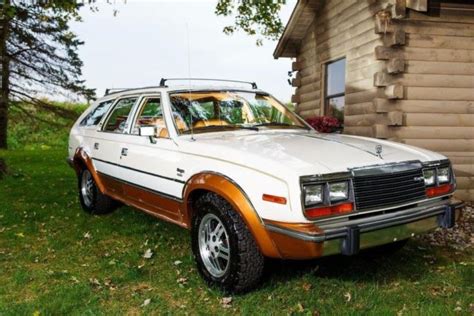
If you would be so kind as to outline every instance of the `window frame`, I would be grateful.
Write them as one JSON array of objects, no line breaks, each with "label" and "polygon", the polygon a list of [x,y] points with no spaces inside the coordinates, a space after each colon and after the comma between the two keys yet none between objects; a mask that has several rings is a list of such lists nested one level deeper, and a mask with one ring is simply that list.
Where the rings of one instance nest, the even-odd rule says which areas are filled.
[{"label": "window frame", "polygon": [[[324,115],[327,116],[329,113],[329,100],[334,98],[341,97],[345,97],[346,95],[346,82],[345,78],[347,73],[347,60],[346,56],[342,56],[340,57],[335,59],[329,60],[323,63],[324,75],[323,97],[324,107],[323,106],[324,111]],[[344,92],[329,95],[328,92],[329,83],[328,80],[329,73],[328,68],[329,65],[337,62],[342,60],[345,60],[344,77]],[[344,99],[344,108],[346,104],[345,100]],[[342,124],[345,122],[341,122]]]},{"label": "window frame", "polygon": [[[100,128],[100,132],[116,134],[123,134],[130,135],[130,126],[129,122],[131,117],[135,116],[137,105],[137,103],[141,100],[141,96],[138,94],[134,94],[130,95],[124,95],[117,98],[107,113],[107,114],[99,124]],[[125,121],[128,126],[123,132],[118,132],[105,130],[106,126],[106,124],[108,121],[111,115],[114,111],[117,105],[121,100],[125,99],[129,99],[131,98],[136,98],[136,99],[132,106],[129,114],[126,121]]]},{"label": "window frame", "polygon": [[164,110],[165,107],[161,93],[151,93],[153,94],[149,94],[141,95],[138,103],[135,107],[135,111],[134,111],[132,123],[130,127],[129,134],[127,135],[134,136],[138,136],[142,137],[139,133],[137,134],[133,134],[132,132],[136,125],[137,120],[141,110],[146,104],[146,101],[150,99],[157,98],[161,99],[160,100],[160,104],[162,113],[163,122],[164,120],[166,128],[168,131],[168,137],[154,137],[157,139],[169,139],[171,138],[169,129],[168,124]]},{"label": "window frame", "polygon": [[[104,119],[108,114],[110,110],[114,105],[116,100],[116,98],[107,98],[109,99],[104,99],[98,100],[87,109],[78,121],[78,127],[83,128],[93,129],[101,126],[102,123]],[[97,124],[93,124],[89,125],[83,123],[88,117],[90,115],[95,111],[96,111],[99,106],[107,102],[111,102],[109,108],[105,111],[100,119]]]}]

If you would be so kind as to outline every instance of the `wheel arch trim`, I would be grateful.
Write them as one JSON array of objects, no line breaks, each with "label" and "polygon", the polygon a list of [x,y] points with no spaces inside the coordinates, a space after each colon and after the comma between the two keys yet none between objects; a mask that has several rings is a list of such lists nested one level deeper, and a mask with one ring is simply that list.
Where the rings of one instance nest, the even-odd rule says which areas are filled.
[{"label": "wheel arch trim", "polygon": [[79,174],[82,168],[85,167],[88,169],[101,193],[105,194],[105,188],[104,184],[97,171],[93,163],[92,159],[85,149],[79,146],[76,150],[72,159],[72,165],[77,174]]},{"label": "wheel arch trim", "polygon": [[269,257],[279,258],[281,256],[278,249],[269,235],[262,220],[256,211],[250,199],[243,189],[233,180],[227,176],[213,171],[204,171],[192,176],[186,183],[183,189],[183,214],[190,228],[192,219],[192,193],[198,190],[202,190],[212,192],[219,195],[229,202],[236,211],[241,216],[255,240],[262,254]]}]

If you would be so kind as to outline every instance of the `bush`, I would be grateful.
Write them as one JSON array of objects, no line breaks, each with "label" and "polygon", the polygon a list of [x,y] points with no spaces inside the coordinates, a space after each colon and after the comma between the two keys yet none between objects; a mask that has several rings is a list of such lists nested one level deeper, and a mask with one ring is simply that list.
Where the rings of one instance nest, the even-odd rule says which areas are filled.
[{"label": "bush", "polygon": [[324,133],[333,133],[341,130],[342,129],[342,125],[340,121],[336,118],[327,116],[319,116],[315,117],[309,118],[305,121],[310,125],[316,130],[319,132]]}]

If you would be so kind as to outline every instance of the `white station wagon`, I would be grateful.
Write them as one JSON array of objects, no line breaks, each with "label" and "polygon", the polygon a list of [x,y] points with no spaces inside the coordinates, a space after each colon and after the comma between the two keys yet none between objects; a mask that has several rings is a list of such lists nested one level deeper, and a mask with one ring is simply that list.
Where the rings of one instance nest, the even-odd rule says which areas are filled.
[{"label": "white station wagon", "polygon": [[248,290],[257,284],[262,274],[265,258],[308,259],[336,254],[355,255],[362,249],[377,247],[394,250],[401,247],[408,238],[441,227],[453,227],[462,203],[454,199],[455,179],[449,160],[440,154],[422,149],[383,140],[337,134],[322,134],[315,131],[294,113],[267,93],[259,90],[254,83],[247,89],[235,87],[193,86],[168,87],[163,78],[159,87],[122,90],[107,94],[91,106],[79,119],[72,129],[69,142],[69,162],[77,172],[80,202],[85,211],[94,214],[110,213],[122,203],[191,230],[192,249],[199,272],[208,283],[216,285],[226,291],[239,292]]}]

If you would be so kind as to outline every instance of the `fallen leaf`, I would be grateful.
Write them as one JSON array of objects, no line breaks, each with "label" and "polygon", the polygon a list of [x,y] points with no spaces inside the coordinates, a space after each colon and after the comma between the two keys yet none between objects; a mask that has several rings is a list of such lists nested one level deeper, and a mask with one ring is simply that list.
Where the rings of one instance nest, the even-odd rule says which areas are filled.
[{"label": "fallen leaf", "polygon": [[25,237],[23,233],[16,233],[15,235],[18,237],[23,238]]},{"label": "fallen leaf", "polygon": [[86,232],[83,236],[83,238],[87,239],[91,239],[92,237],[92,235],[88,232]]},{"label": "fallen leaf", "polygon": [[178,278],[177,281],[178,284],[183,285],[187,284],[188,279],[185,277],[180,277],[182,278]]},{"label": "fallen leaf", "polygon": [[182,262],[183,261],[177,260],[175,262],[174,260],[174,265],[180,265]]},{"label": "fallen leaf", "polygon": [[152,299],[145,299],[142,305],[140,306],[143,307],[144,307],[150,304],[151,300]]},{"label": "fallen leaf", "polygon": [[299,312],[304,312],[304,310],[305,310],[303,305],[300,303],[298,303],[297,307]]},{"label": "fallen leaf", "polygon": [[232,302],[233,298],[231,297],[223,297],[220,302],[223,308],[231,308],[232,306]]},{"label": "fallen leaf", "polygon": [[344,296],[346,300],[346,302],[350,302],[352,298],[351,294],[348,292],[344,294]]},{"label": "fallen leaf", "polygon": [[312,287],[313,286],[309,283],[304,283],[302,286],[305,291],[309,291]]},{"label": "fallen leaf", "polygon": [[153,255],[153,251],[152,253],[151,249],[147,249],[144,254],[143,257],[143,258],[148,259],[150,259]]},{"label": "fallen leaf", "polygon": [[463,309],[459,306],[458,305],[455,309],[454,307],[454,311],[457,312],[461,312],[462,310]]}]

